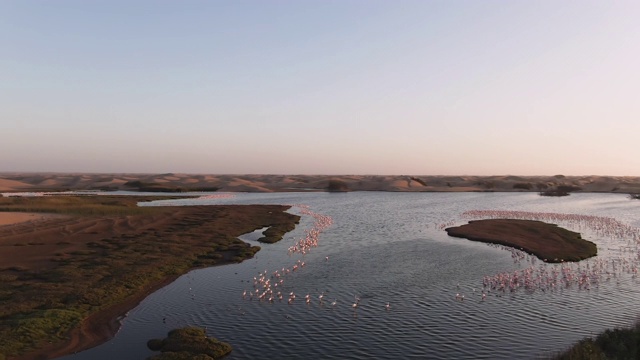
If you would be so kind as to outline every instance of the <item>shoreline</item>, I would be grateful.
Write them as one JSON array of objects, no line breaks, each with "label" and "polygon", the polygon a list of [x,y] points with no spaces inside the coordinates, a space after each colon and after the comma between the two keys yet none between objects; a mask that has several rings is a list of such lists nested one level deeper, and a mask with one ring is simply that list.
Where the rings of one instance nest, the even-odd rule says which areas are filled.
[{"label": "shoreline", "polygon": [[110,340],[116,336],[122,325],[122,321],[126,315],[150,295],[164,287],[169,285],[184,274],[169,277],[158,283],[150,286],[139,293],[134,295],[122,302],[114,305],[90,315],[68,333],[68,339],[65,341],[48,345],[37,350],[11,359],[18,360],[47,360],[54,359],[69,355],[96,347]]},{"label": "shoreline", "polygon": [[[267,226],[273,234],[266,235],[265,242],[279,240],[299,222],[299,216],[287,213],[288,205],[234,205],[140,208],[136,207],[137,197],[65,197],[63,206],[58,198],[45,197],[31,200],[29,211],[56,211],[51,217],[33,224],[27,221],[0,227],[0,275],[4,280],[0,285],[0,290],[10,295],[2,309],[0,327],[0,358],[20,360],[52,359],[95,347],[113,338],[121,327],[121,318],[151,294],[192,270],[240,262],[253,257],[260,247],[241,241],[238,236]],[[6,199],[2,200],[4,209],[15,211],[22,205],[19,199]],[[34,330],[39,336],[19,337]]]},{"label": "shoreline", "polygon": [[134,309],[144,300],[149,296],[159,290],[169,285],[182,276],[194,270],[209,268],[234,264],[235,262],[229,261],[224,263],[220,263],[205,267],[196,267],[188,269],[185,273],[177,275],[170,276],[157,283],[152,284],[141,291],[122,302],[114,305],[90,315],[84,319],[74,328],[67,334],[68,339],[62,342],[51,344],[29,353],[17,357],[7,358],[10,360],[51,360],[83,351],[102,345],[115,337],[119,331],[122,325],[122,320],[127,317],[129,312]]}]

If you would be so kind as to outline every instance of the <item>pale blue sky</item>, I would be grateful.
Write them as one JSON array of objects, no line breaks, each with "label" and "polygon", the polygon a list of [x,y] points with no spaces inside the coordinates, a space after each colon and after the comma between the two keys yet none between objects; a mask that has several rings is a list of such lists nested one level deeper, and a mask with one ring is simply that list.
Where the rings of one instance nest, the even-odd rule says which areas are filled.
[{"label": "pale blue sky", "polygon": [[640,1],[348,1],[112,1],[0,1],[0,171],[248,173],[259,174],[572,175],[640,175]]}]

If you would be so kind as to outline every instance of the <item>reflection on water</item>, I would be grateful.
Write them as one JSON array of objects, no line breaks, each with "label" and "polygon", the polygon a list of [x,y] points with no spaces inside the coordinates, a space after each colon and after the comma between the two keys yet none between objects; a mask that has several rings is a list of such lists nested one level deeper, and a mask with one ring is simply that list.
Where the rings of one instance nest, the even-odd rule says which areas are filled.
[{"label": "reflection on water", "polygon": [[[466,223],[463,212],[481,210],[521,211],[589,215],[612,218],[635,229],[640,226],[640,208],[622,194],[575,194],[562,198],[551,198],[525,193],[364,193],[312,193],[240,194],[232,198],[173,200],[158,203],[175,205],[198,204],[306,204],[312,212],[331,217],[334,223],[319,234],[318,245],[304,255],[289,250],[313,228],[317,218],[304,214],[300,225],[282,241],[272,245],[264,244],[255,258],[242,263],[193,271],[153,294],[130,312],[116,338],[101,346],[65,359],[141,359],[153,353],[146,349],[147,339],[165,336],[169,329],[187,325],[205,326],[209,335],[232,344],[234,349],[228,359],[274,358],[369,359],[427,358],[490,359],[539,358],[562,349],[581,338],[612,327],[629,325],[640,312],[640,281],[631,269],[638,266],[638,245],[628,239],[616,239],[587,228],[579,229],[585,238],[599,244],[599,256],[577,264],[544,264],[527,257],[514,259],[512,253],[499,247],[448,237],[441,227]],[[538,273],[557,274],[558,284],[555,288],[504,291],[482,286],[486,277],[530,270]],[[597,280],[587,289],[576,282],[567,284],[560,281],[569,271],[572,276],[605,263]],[[243,291],[263,293],[266,279],[271,285],[273,301],[243,295]],[[306,264],[293,271],[284,272],[302,261]],[[289,301],[291,292],[297,295],[295,301]],[[301,209],[294,207],[290,211],[301,214]]]}]

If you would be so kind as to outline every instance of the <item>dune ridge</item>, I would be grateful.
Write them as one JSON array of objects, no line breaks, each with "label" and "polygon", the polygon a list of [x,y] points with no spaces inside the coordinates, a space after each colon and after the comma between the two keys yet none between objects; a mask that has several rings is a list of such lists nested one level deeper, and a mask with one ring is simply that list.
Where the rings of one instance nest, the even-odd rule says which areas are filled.
[{"label": "dune ridge", "polygon": [[628,176],[566,176],[562,175],[546,176],[526,176],[504,175],[489,176],[403,175],[291,175],[225,174],[221,175],[168,173],[160,174],[97,174],[75,173],[1,173],[0,178],[0,192],[78,190],[136,190],[174,192],[193,191],[258,192],[327,191],[381,191],[404,192],[536,192],[554,189],[564,185],[574,188],[579,192],[640,193],[640,177]]}]

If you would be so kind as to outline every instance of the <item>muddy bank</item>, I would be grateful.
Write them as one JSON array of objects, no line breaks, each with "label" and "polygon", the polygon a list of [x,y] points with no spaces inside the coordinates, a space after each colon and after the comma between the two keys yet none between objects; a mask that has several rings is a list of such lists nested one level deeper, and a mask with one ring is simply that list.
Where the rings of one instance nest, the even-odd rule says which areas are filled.
[{"label": "muddy bank", "polygon": [[539,221],[510,219],[473,220],[464,225],[445,229],[450,236],[469,239],[470,240],[503,245],[522,250],[535,256],[546,262],[579,261],[597,255],[597,248],[595,244],[589,241],[582,239],[580,234],[560,227],[556,225]]}]

